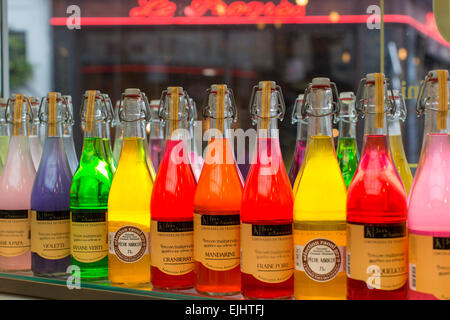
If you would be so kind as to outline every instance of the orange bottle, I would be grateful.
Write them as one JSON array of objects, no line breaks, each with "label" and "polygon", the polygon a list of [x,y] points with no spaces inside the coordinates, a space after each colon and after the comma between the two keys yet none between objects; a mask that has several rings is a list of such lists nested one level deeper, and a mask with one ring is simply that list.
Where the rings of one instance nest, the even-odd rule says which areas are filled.
[{"label": "orange bottle", "polygon": [[196,281],[194,286],[198,292],[211,295],[231,295],[240,292],[241,283],[240,262],[240,209],[243,190],[243,179],[237,167],[231,145],[230,125],[233,118],[236,119],[236,109],[231,89],[227,89],[227,85],[212,85],[209,94],[208,104],[204,109],[203,116],[209,118],[209,143],[207,147],[205,160],[196,191],[194,201],[194,254]]}]

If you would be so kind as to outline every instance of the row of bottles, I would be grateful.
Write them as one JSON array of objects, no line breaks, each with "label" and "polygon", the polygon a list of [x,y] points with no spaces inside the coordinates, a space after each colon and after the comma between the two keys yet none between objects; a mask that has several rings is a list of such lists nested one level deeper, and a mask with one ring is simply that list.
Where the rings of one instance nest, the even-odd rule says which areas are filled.
[{"label": "row of bottles", "polygon": [[[9,122],[14,124],[10,145],[20,144],[19,154],[10,152],[0,180],[20,176],[20,191],[12,194],[10,188],[0,193],[0,247],[0,266],[4,269],[26,270],[30,259],[30,242],[27,224],[31,220],[31,270],[38,275],[62,275],[70,264],[79,266],[83,279],[108,278],[113,283],[152,283],[154,288],[177,289],[195,287],[198,292],[211,295],[230,295],[240,292],[247,298],[346,299],[405,299],[409,280],[410,298],[449,298],[449,287],[441,268],[449,265],[449,174],[450,148],[448,100],[448,71],[431,71],[425,80],[418,102],[418,112],[426,114],[426,132],[419,166],[407,201],[406,182],[402,182],[400,166],[405,162],[396,161],[388,132],[397,133],[398,121],[404,119],[405,110],[384,74],[370,74],[363,79],[356,95],[338,92],[335,84],[326,78],[314,78],[302,96],[298,97],[292,118],[298,123],[298,141],[306,141],[305,155],[297,160],[298,173],[287,174],[281,155],[277,124],[284,117],[285,109],[281,88],[271,81],[261,81],[253,90],[249,108],[257,133],[252,164],[245,184],[237,166],[232,146],[231,124],[237,116],[232,90],[225,85],[213,85],[208,91],[207,104],[201,108],[211,130],[202,168],[197,178],[188,145],[192,119],[196,118],[196,106],[182,87],[170,87],[162,93],[158,108],[158,117],[163,123],[165,140],[163,159],[153,159],[146,143],[146,125],[157,111],[139,89],[125,89],[115,111],[108,97],[98,91],[86,91],[81,108],[84,143],[80,163],[73,179],[63,143],[64,127],[72,115],[66,100],[56,93],[50,93],[41,104],[38,118],[46,125],[47,137],[36,178],[27,138],[29,124],[32,120],[30,103],[21,94],[15,97],[13,111],[7,111]],[[357,113],[365,118],[364,142],[359,163],[355,139],[355,125]],[[116,168],[109,138],[109,128],[111,120],[122,140],[120,155]],[[340,122],[341,146],[335,149],[332,129],[333,119]],[[18,162],[23,173],[9,168],[14,162]],[[160,161],[155,175],[154,160]],[[161,135],[150,135],[150,139],[160,139]]]}]

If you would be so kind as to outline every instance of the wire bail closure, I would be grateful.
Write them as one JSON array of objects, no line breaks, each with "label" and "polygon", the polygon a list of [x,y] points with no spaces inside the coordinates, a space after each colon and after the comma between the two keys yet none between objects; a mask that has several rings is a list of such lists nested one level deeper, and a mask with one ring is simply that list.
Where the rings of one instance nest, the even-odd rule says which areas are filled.
[{"label": "wire bail closure", "polygon": [[[428,85],[434,81],[437,81],[437,79],[438,78],[434,79],[432,70],[425,77],[424,81],[422,81],[419,89],[419,93],[416,102],[416,111],[418,116],[422,116],[425,112],[426,107],[431,97],[429,96],[424,97],[424,94]],[[434,111],[439,111],[438,109],[434,108],[427,108]],[[448,76],[447,78],[447,82],[449,82],[450,80]]]},{"label": "wire bail closure", "polygon": [[[209,96],[216,93],[211,90],[211,88],[206,89],[206,94],[202,107],[202,115],[204,119],[208,118],[217,119],[221,119],[217,117],[214,117],[212,112],[211,110],[212,106],[209,105],[210,101]],[[233,119],[233,123],[237,121],[237,109],[233,91],[231,88],[227,88],[226,93],[230,99],[231,103],[231,116],[226,116],[222,119]]]},{"label": "wire bail closure", "polygon": [[[62,114],[61,114],[63,118],[62,121],[56,121],[55,125],[58,124],[70,124],[73,118],[71,114],[69,105],[68,104],[67,100],[60,96],[56,98],[56,103],[61,102],[64,107],[63,110]],[[48,124],[48,119],[45,119],[45,113],[43,109],[43,106],[45,102],[50,103],[49,99],[49,95],[42,97],[38,114],[40,122]],[[57,95],[59,94],[61,93],[57,93]]]},{"label": "wire bail closure", "polygon": [[[119,101],[120,101],[118,107],[118,112],[119,122],[125,122],[129,123],[141,121],[145,120],[146,122],[150,121],[151,117],[151,113],[148,99],[145,93],[140,91],[139,89],[133,89],[131,90],[136,90],[136,94],[127,94],[127,90],[121,94],[121,97]],[[143,103],[143,108],[141,103],[140,114],[141,115],[137,118],[131,120],[125,119],[123,114],[124,112],[123,107],[124,109],[124,102],[125,98],[141,98]]]},{"label": "wire bail closure", "polygon": [[[364,106],[368,103],[367,86],[367,78],[365,77],[360,80],[356,96],[355,108],[358,114],[363,117],[368,112]],[[397,105],[395,100],[391,82],[390,78],[384,77],[384,83],[387,87],[387,89],[391,95],[385,95],[385,105],[388,107],[385,107],[384,112],[389,111],[391,115],[395,115],[397,109]]]},{"label": "wire bail closure", "polygon": [[[358,114],[356,110],[355,103],[356,105],[356,97],[354,93],[353,92],[349,92],[350,97],[348,98],[343,98],[341,97],[339,98],[341,106],[341,109],[338,115],[335,116],[334,123],[338,123],[341,122],[350,124],[354,124],[357,123],[358,119]],[[353,106],[352,107],[348,106],[348,114],[342,114],[343,106],[344,104],[349,105],[353,104]],[[349,103],[348,103],[344,101],[349,101]],[[343,94],[342,92],[341,95]]]},{"label": "wire bail closure", "polygon": [[[12,116],[10,103],[14,103],[15,106],[16,96],[15,94],[14,98],[8,98],[6,105],[5,112],[5,117],[6,123],[14,125],[15,124],[14,117],[12,119],[11,116]],[[33,112],[32,111],[30,98],[26,96],[22,95],[23,97],[23,102],[27,103],[27,107],[26,122],[30,123],[31,124],[34,118]],[[15,113],[14,106],[13,108],[13,109]],[[23,113],[22,111],[22,115],[23,117]]]},{"label": "wire bail closure", "polygon": [[[196,108],[195,103],[184,89],[179,95],[179,99],[184,100],[184,108],[179,110],[178,114],[179,116],[177,121],[189,121],[187,122],[195,121],[196,109],[194,113],[193,109]],[[170,94],[168,89],[162,91],[160,101],[158,112],[159,118],[163,121],[167,121],[172,120],[169,118],[170,110],[170,102],[169,105],[169,111],[166,107],[165,101],[168,95],[172,95]],[[181,113],[181,118],[180,116]]]},{"label": "wire bail closure", "polygon": [[[299,94],[294,104],[291,116],[291,124],[295,124],[299,122],[302,124],[307,125],[308,123],[309,122],[305,121],[301,115],[301,107],[303,103],[304,99],[304,94]],[[299,113],[298,111],[300,111],[300,115]]]},{"label": "wire bail closure", "polygon": [[320,115],[315,115],[310,112],[311,105],[307,102],[310,97],[311,91],[313,88],[313,86],[310,82],[305,90],[303,102],[301,106],[301,115],[303,120],[312,117],[323,117],[333,115],[338,118],[341,107],[341,103],[338,92],[336,84],[334,82],[330,82],[330,86],[333,96],[332,106],[332,110],[328,113]]},{"label": "wire bail closure", "polygon": [[[281,121],[283,121],[285,114],[286,108],[284,99],[280,85],[275,85],[273,89],[271,86],[271,91],[275,91],[277,98],[276,109],[277,107],[277,114],[273,116],[269,116],[268,119],[278,119]],[[262,91],[262,89],[259,89],[259,85],[253,86],[250,100],[249,107],[251,117],[253,125],[255,125],[258,119],[258,118],[263,119],[258,113],[258,105],[256,99],[256,95],[257,91]]]}]

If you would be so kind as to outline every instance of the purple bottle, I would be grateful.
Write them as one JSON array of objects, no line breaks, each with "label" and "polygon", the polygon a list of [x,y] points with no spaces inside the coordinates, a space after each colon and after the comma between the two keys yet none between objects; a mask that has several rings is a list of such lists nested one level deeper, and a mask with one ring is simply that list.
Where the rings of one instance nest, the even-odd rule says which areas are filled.
[{"label": "purple bottle", "polygon": [[35,276],[60,276],[66,274],[66,270],[70,263],[70,190],[72,179],[71,169],[64,149],[63,132],[63,125],[69,118],[68,108],[61,97],[61,93],[50,92],[41,103],[39,114],[41,121],[47,124],[45,145],[34,183],[31,196],[31,269]]},{"label": "purple bottle", "polygon": [[303,94],[300,94],[297,98],[294,107],[292,117],[292,122],[293,124],[297,123],[297,134],[296,145],[293,159],[288,175],[292,188],[295,183],[296,178],[301,168],[306,151],[308,131],[308,123],[304,120],[301,119],[301,107],[303,103]]}]

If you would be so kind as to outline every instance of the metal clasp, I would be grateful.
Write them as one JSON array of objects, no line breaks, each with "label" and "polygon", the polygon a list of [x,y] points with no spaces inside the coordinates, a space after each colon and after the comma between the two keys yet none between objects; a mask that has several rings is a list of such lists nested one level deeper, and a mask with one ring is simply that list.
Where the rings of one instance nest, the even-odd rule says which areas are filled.
[{"label": "metal clasp", "polygon": [[[276,119],[280,119],[278,120],[283,121],[285,114],[286,108],[284,99],[281,88],[278,84],[274,88],[270,90],[274,90],[277,95],[277,102],[276,106],[278,113],[275,115],[268,118],[272,119],[274,118]],[[262,117],[258,115],[258,107],[256,99],[256,92],[261,89],[259,89],[259,85],[254,85],[256,86],[253,86],[250,100],[249,107],[251,118],[254,125],[256,124],[258,118],[262,118]]]}]

